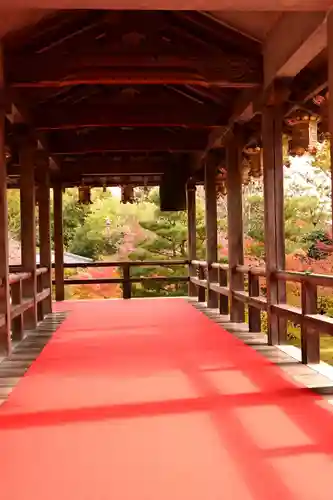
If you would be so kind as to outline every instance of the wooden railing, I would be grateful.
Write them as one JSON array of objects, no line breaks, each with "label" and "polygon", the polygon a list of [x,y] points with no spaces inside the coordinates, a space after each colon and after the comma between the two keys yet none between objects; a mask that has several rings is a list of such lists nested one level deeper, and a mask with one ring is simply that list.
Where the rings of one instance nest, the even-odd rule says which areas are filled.
[{"label": "wooden railing", "polygon": [[[26,313],[31,312],[32,317],[36,316],[36,320],[42,320],[46,314],[45,301],[50,300],[51,290],[48,281],[44,279],[51,271],[47,268],[37,268],[35,277],[34,273],[22,271],[22,266],[10,266],[9,282],[11,303],[10,308],[10,316],[12,335],[13,340],[21,339],[25,328],[29,328],[31,324],[26,324],[25,319]],[[0,323],[3,325],[5,321],[5,317],[1,316]],[[35,286],[35,279],[36,277],[36,289]]]},{"label": "wooden railing", "polygon": [[[23,271],[21,266],[10,266],[9,282],[10,298],[10,327],[13,340],[20,340],[23,336],[24,330],[35,326],[38,320],[41,321],[47,312],[50,312],[50,304],[46,305],[46,300],[49,304],[51,299],[50,276],[50,270],[45,267],[41,267],[36,270],[36,274]],[[0,327],[6,325],[6,317],[4,314],[0,316]]]},{"label": "wooden railing", "polygon": [[260,278],[266,278],[265,268],[246,266],[237,266],[234,271],[242,274],[247,280],[247,290],[230,290],[229,279],[230,270],[227,264],[212,263],[211,267],[218,270],[218,282],[208,282],[208,264],[204,261],[190,261],[190,281],[197,286],[198,300],[202,302],[206,301],[206,293],[208,289],[219,295],[220,313],[226,315],[232,312],[232,302],[236,301],[248,306],[249,332],[261,332],[261,311],[265,311],[287,319],[301,326],[301,347],[303,363],[320,363],[320,334],[325,333],[333,336],[333,319],[325,314],[319,314],[317,305],[318,287],[326,287],[333,288],[333,276],[315,274],[306,272],[302,273],[285,271],[277,271],[274,278],[285,282],[299,283],[301,288],[301,307],[296,307],[285,303],[269,304],[265,295],[261,293]]},{"label": "wooden railing", "polygon": [[121,270],[121,277],[113,278],[64,278],[64,285],[106,284],[121,284],[123,289],[123,299],[129,299],[132,297],[132,283],[138,283],[153,282],[184,283],[188,282],[189,278],[188,274],[181,276],[145,276],[135,277],[131,276],[131,268],[136,267],[159,267],[188,266],[188,260],[162,260],[160,261],[106,261],[86,263],[65,263],[63,268],[68,269],[107,268],[116,268]]}]

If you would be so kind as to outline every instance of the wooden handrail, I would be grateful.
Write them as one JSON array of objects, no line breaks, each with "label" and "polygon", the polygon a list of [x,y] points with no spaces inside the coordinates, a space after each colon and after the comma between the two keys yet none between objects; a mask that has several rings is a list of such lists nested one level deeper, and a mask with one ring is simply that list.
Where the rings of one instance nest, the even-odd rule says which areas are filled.
[{"label": "wooden handrail", "polygon": [[32,274],[33,273],[25,272],[21,272],[17,273],[10,273],[9,276],[9,281],[10,285],[11,285],[15,283],[26,280],[31,278]]},{"label": "wooden handrail", "polygon": [[49,272],[49,268],[45,267],[38,267],[36,270],[36,275],[39,276],[45,274]]},{"label": "wooden handrail", "polygon": [[300,283],[305,282],[310,283],[317,286],[329,287],[333,287],[333,276],[313,273],[307,272],[280,271],[276,271],[275,275],[278,280],[296,282]]},{"label": "wooden handrail", "polygon": [[[64,263],[64,268],[81,268],[108,267],[119,267],[121,268],[129,265],[131,267],[165,267],[180,266],[184,266],[189,264],[189,260],[163,260],[159,261],[97,261],[78,263]],[[54,264],[51,265],[54,267]]]}]

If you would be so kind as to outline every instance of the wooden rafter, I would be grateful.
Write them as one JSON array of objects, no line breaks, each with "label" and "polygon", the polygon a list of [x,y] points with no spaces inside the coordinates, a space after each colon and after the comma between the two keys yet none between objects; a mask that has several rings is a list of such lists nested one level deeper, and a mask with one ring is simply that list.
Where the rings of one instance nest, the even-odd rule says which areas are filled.
[{"label": "wooden rafter", "polygon": [[180,151],[199,151],[205,149],[207,141],[207,132],[200,130],[179,130],[149,129],[129,131],[115,129],[111,130],[107,129],[99,129],[80,134],[71,131],[61,132],[54,132],[49,135],[48,140],[50,151],[53,155],[82,154],[96,153],[118,151]]},{"label": "wooden rafter", "polygon": [[196,105],[177,107],[164,106],[144,108],[139,105],[116,106],[104,105],[79,104],[72,106],[48,106],[46,113],[42,107],[32,113],[35,128],[42,131],[67,129],[107,127],[171,127],[208,128],[224,125],[224,123],[221,119],[221,112],[218,107]]},{"label": "wooden rafter", "polygon": [[217,85],[223,87],[243,88],[257,86],[261,83],[262,79],[259,63],[241,58],[233,58],[231,54],[224,57],[200,57],[196,54],[175,54],[154,56],[153,54],[114,54],[92,53],[87,52],[83,56],[74,55],[57,60],[42,56],[37,56],[27,59],[23,57],[9,59],[7,67],[7,80],[11,86],[24,88],[35,87],[61,87],[82,84],[111,85],[128,83],[137,84],[164,84],[203,85]]}]

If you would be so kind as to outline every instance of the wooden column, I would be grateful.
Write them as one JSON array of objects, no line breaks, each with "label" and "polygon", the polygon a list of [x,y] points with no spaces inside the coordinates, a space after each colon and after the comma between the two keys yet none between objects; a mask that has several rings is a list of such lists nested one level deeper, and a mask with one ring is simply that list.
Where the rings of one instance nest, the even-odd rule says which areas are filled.
[{"label": "wooden column", "polygon": [[[8,224],[7,201],[7,172],[5,160],[5,109],[3,101],[0,110],[0,278],[1,282],[0,293],[0,355],[4,355],[9,354],[11,350],[10,321],[10,300],[9,283],[8,240]],[[4,89],[3,64],[3,58],[2,49],[0,46],[0,80],[1,92],[3,95]]]},{"label": "wooden column", "polygon": [[331,170],[331,192],[332,196],[331,200],[331,214],[332,228],[333,226],[333,11],[328,13],[327,22],[327,39],[328,61],[328,89],[329,93],[328,110],[330,140]]},{"label": "wooden column", "polygon": [[64,258],[63,235],[63,225],[62,202],[62,188],[61,184],[55,184],[53,188],[54,198],[53,202],[54,206],[54,240],[55,262],[55,286],[56,290],[55,292],[57,301],[63,301],[65,297],[64,288]]},{"label": "wooden column", "polygon": [[[196,244],[196,188],[195,184],[189,182],[187,185],[187,206],[188,228],[188,261],[196,260],[196,251],[197,253]],[[196,287],[193,283],[189,282],[188,292],[189,296],[193,297],[197,296],[197,291]],[[195,266],[189,264],[189,277],[196,277],[196,271]]]},{"label": "wooden column", "polygon": [[237,129],[227,145],[227,198],[228,220],[228,252],[229,274],[229,288],[231,293],[230,300],[230,321],[240,323],[245,321],[244,304],[234,298],[233,293],[235,291],[244,290],[244,276],[236,271],[236,267],[244,264],[243,239],[242,178],[241,169],[241,156],[242,148],[241,137]]},{"label": "wooden column", "polygon": [[21,176],[20,177],[20,198],[21,220],[21,261],[23,270],[27,272],[31,273],[31,278],[22,282],[22,292],[24,300],[33,300],[33,307],[27,310],[24,314],[24,327],[27,329],[34,329],[37,324],[37,304],[36,300],[37,292],[36,269],[36,199],[35,176],[36,143],[30,135],[28,129],[22,129],[18,132],[20,139],[20,152],[19,156]]},{"label": "wooden column", "polygon": [[218,297],[216,293],[209,289],[209,284],[212,282],[218,282],[217,270],[210,267],[213,262],[217,262],[218,255],[217,248],[217,211],[216,188],[216,166],[214,161],[210,161],[208,156],[205,166],[205,211],[206,233],[206,258],[208,266],[207,277],[207,306],[210,308],[218,308]]},{"label": "wooden column", "polygon": [[43,317],[52,311],[52,273],[51,250],[50,217],[50,190],[49,167],[49,160],[48,155],[44,152],[40,152],[38,159],[38,188],[37,192],[39,221],[39,236],[40,258],[40,266],[48,269],[48,272],[40,277],[43,290],[44,289],[50,288],[50,295],[40,303],[40,314]]},{"label": "wooden column", "polygon": [[276,89],[274,96],[270,100],[270,105],[266,105],[263,110],[262,119],[263,158],[264,166],[264,196],[265,218],[265,246],[268,314],[268,340],[271,345],[282,343],[286,341],[286,320],[278,317],[271,309],[271,305],[286,302],[286,285],[275,278],[275,271],[285,269],[284,209],[283,166],[282,136],[283,114],[283,106]]}]

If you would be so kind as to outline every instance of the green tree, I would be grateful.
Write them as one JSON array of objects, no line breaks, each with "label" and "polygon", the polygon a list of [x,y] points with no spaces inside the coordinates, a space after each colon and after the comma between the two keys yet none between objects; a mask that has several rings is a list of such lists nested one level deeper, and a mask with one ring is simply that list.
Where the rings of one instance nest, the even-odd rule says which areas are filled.
[{"label": "green tree", "polygon": [[[158,191],[155,189],[150,193],[149,202],[154,205],[154,211],[151,217],[139,220],[140,225],[144,231],[145,236],[143,240],[129,256],[133,260],[185,260],[187,257],[187,216],[186,212],[161,212],[159,208],[159,198]],[[186,284],[166,284],[166,282],[154,282],[148,281],[143,284],[133,284],[133,294],[137,296],[178,295],[185,295],[187,289]],[[169,276],[174,277],[184,275],[184,269],[178,266],[170,266],[166,267],[151,267],[147,268],[143,267],[137,267],[133,268],[132,273],[133,277],[140,276],[144,276],[147,278],[155,276]],[[205,227],[202,207],[199,203],[197,210],[197,241],[198,257],[203,257],[204,251]]]}]

